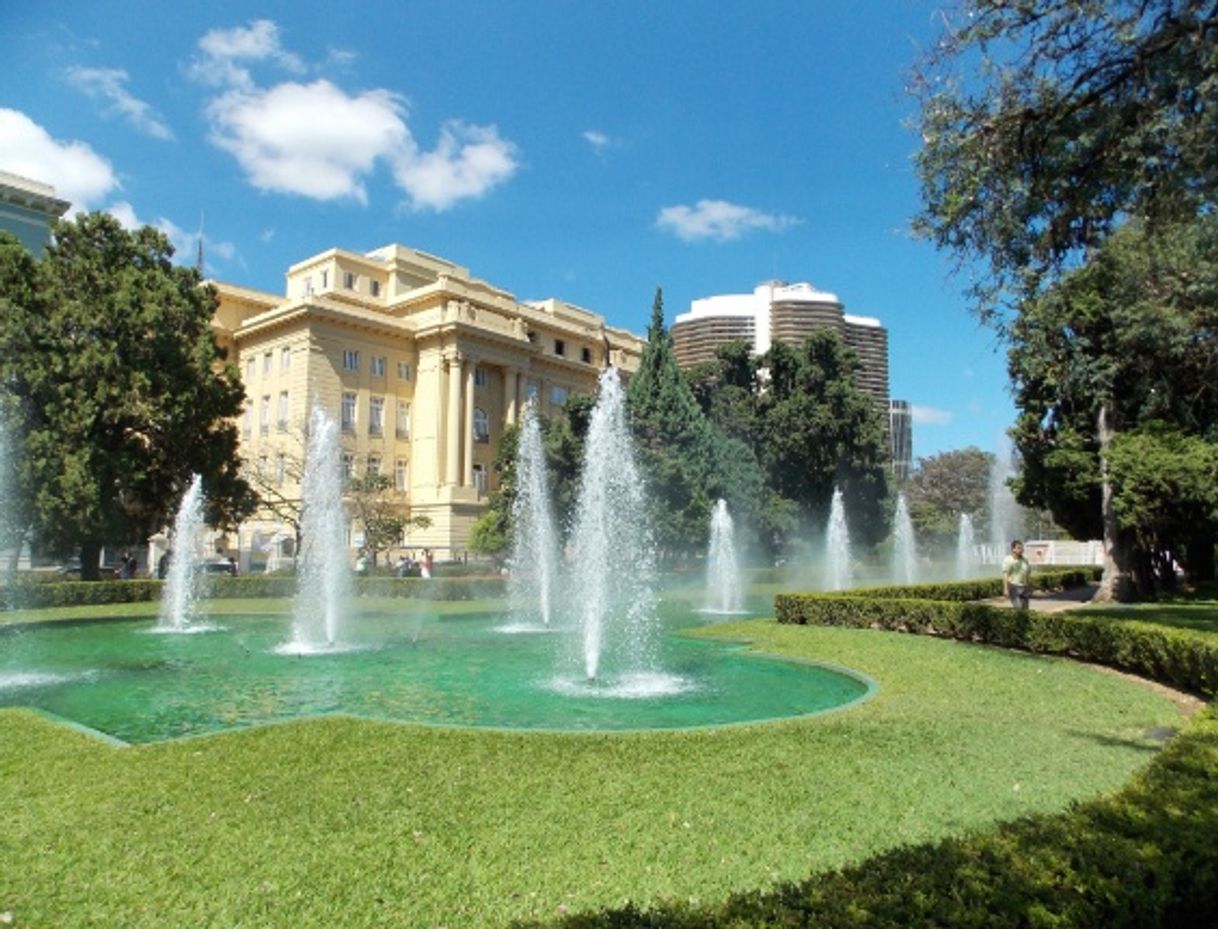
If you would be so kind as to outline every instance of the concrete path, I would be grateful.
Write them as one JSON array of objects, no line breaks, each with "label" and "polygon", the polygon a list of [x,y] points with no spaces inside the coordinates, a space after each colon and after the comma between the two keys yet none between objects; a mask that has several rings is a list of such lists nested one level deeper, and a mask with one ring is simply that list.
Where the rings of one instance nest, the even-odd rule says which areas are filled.
[{"label": "concrete path", "polygon": [[[1042,612],[1059,612],[1077,608],[1090,602],[1098,588],[1097,584],[1062,591],[1046,592],[1037,591],[1032,593],[1030,600],[1030,608]],[[1010,601],[1005,596],[982,601],[991,605],[1010,608]]]}]

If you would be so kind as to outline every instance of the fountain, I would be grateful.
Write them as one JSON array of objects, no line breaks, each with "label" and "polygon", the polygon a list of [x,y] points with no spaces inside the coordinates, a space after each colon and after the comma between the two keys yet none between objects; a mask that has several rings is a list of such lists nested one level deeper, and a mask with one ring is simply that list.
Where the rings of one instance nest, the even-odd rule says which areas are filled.
[{"label": "fountain", "polygon": [[851,559],[849,534],[844,507],[843,496],[840,488],[835,488],[832,499],[829,519],[825,536],[825,546],[823,588],[827,590],[839,590],[847,588],[850,584]]},{"label": "fountain", "polygon": [[977,564],[976,545],[972,520],[969,514],[961,512],[959,519],[959,523],[956,554],[956,576],[960,579],[968,579],[974,574]]},{"label": "fountain", "polygon": [[990,548],[988,563],[1000,565],[1007,552],[1012,541],[1021,531],[1019,508],[1007,483],[1012,474],[1009,451],[1000,450],[990,470],[989,482]]},{"label": "fountain", "polygon": [[538,618],[543,627],[550,627],[553,596],[557,578],[558,559],[557,534],[553,519],[545,457],[539,423],[531,401],[526,407],[520,432],[515,462],[516,494],[512,506],[512,548],[509,560],[509,608],[514,620],[512,630],[534,627]]},{"label": "fountain", "polygon": [[341,448],[337,423],[319,404],[311,412],[304,470],[301,485],[302,514],[301,525],[303,539],[298,568],[297,590],[293,610],[293,640],[281,649],[294,655],[333,650],[340,645],[340,626],[344,607],[350,600],[350,574],[346,538],[347,523],[342,498]]},{"label": "fountain", "polygon": [[740,613],[742,605],[742,587],[734,540],[734,525],[725,500],[718,499],[712,514],[706,570],[706,597],[702,612],[727,615]]},{"label": "fountain", "polygon": [[202,481],[200,475],[195,475],[181,501],[174,522],[170,542],[172,553],[155,631],[160,632],[186,633],[215,627],[194,625],[196,603],[202,594],[206,579],[203,570],[204,526]]},{"label": "fountain", "polygon": [[893,562],[893,575],[896,580],[906,584],[916,583],[917,567],[917,552],[915,536],[904,493],[898,494],[894,523]]},{"label": "fountain", "polygon": [[636,676],[654,671],[655,601],[653,592],[654,554],[647,523],[646,500],[626,421],[625,398],[616,369],[608,368],[599,377],[599,391],[587,434],[572,533],[573,590],[578,601],[584,671],[589,682],[599,679],[603,655],[613,654],[616,673]]}]

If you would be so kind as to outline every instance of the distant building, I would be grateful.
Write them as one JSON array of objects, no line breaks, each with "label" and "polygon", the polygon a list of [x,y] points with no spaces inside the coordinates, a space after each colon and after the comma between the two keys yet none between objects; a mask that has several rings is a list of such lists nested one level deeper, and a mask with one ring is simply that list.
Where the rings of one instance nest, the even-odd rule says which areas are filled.
[{"label": "distant building", "polygon": [[883,414],[887,416],[889,400],[887,332],[878,319],[847,314],[836,294],[816,290],[811,284],[770,281],[758,285],[751,294],[717,295],[693,301],[689,312],[678,315],[672,328],[675,352],[679,366],[687,367],[713,359],[718,347],[736,339],[746,339],[755,354],[764,354],[775,341],[799,347],[816,328],[833,328],[855,352],[861,364],[855,375],[858,387],[871,396]]},{"label": "distant building", "polygon": [[[399,245],[391,245],[363,254],[334,248],[308,258],[288,268],[285,297],[213,281],[220,301],[213,324],[218,340],[240,371],[247,399],[239,424],[241,457],[286,497],[296,494],[304,428],[312,405],[320,402],[341,426],[344,468],[349,475],[386,474],[417,516],[430,517],[431,527],[410,529],[401,547],[434,550],[438,557],[459,556],[468,546],[473,523],[484,513],[499,478],[492,466],[505,428],[517,422],[530,398],[547,416],[562,407],[573,392],[594,393],[600,370],[612,364],[627,374],[637,369],[644,341],[629,332],[607,325],[602,316],[556,299],[525,303],[450,261]],[[290,555],[291,530],[266,511],[242,524],[239,547],[248,570]],[[350,546],[362,545],[361,527],[351,526]]]},{"label": "distant building", "polygon": [[909,401],[892,399],[889,404],[889,431],[893,474],[899,482],[905,481],[912,469],[913,460],[912,451],[912,413]]},{"label": "distant building", "polygon": [[0,170],[0,229],[13,233],[35,257],[41,257],[50,239],[50,224],[63,215],[70,206],[69,202],[56,198],[54,188],[44,183]]}]

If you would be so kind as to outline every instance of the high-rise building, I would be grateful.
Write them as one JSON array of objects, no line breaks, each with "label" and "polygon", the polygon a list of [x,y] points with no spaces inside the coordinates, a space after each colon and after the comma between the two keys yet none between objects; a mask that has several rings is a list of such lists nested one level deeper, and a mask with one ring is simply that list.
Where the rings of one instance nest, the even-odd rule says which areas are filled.
[{"label": "high-rise building", "polygon": [[[644,342],[589,311],[555,299],[525,303],[449,261],[396,244],[363,254],[333,248],[293,265],[287,272],[286,297],[215,282],[219,300],[215,321],[217,337],[242,375],[247,400],[239,425],[241,458],[260,475],[257,482],[290,499],[296,493],[305,424],[313,404],[321,403],[341,426],[345,469],[357,475],[372,471],[388,476],[416,516],[430,517],[431,527],[410,529],[402,547],[432,549],[441,557],[462,552],[498,481],[492,466],[504,428],[516,422],[530,399],[545,413],[555,411],[575,392],[594,393],[599,372],[610,364],[628,373],[636,369]],[[291,540],[293,534],[267,510],[242,525],[239,550],[258,567]],[[359,547],[361,526],[351,526],[351,547]]]},{"label": "high-rise building", "polygon": [[50,225],[52,221],[62,216],[70,206],[68,202],[56,197],[54,188],[47,184],[0,170],[0,228],[14,234],[36,258],[41,256],[50,240]]},{"label": "high-rise building", "polygon": [[889,402],[889,432],[893,473],[898,482],[904,482],[912,469],[913,462],[912,447],[912,411],[908,401],[894,399]]},{"label": "high-rise building", "polygon": [[860,362],[855,378],[859,388],[871,396],[883,414],[887,415],[889,398],[887,331],[876,318],[846,314],[842,303],[835,294],[818,290],[808,283],[788,284],[779,280],[759,284],[751,294],[717,295],[692,301],[689,312],[678,315],[672,327],[675,354],[679,365],[686,367],[713,359],[717,348],[736,339],[747,340],[756,354],[764,354],[775,341],[798,347],[816,328],[833,328],[855,352]]}]

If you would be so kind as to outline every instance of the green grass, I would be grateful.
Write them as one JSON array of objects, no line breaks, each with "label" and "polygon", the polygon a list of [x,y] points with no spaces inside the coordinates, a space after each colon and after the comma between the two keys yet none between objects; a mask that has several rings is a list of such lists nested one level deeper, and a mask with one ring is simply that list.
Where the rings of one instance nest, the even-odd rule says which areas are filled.
[{"label": "green grass", "polygon": [[1089,606],[1077,611],[1082,615],[1098,615],[1149,623],[1164,626],[1218,634],[1218,600],[1186,600],[1182,599],[1160,603],[1106,605]]},{"label": "green grass", "polygon": [[[787,626],[754,621],[712,628],[715,635],[751,639],[767,651],[840,663],[869,675],[881,685],[877,697],[855,709],[810,720],[682,733],[611,735],[554,735],[445,730],[330,718],[149,746],[116,749],[23,710],[0,711],[0,907],[20,926],[483,926],[637,901],[712,900],[868,857],[895,846],[956,834],[1116,789],[1156,751],[1143,731],[1180,722],[1169,701],[1134,683],[1069,662],[945,641],[861,630]],[[284,606],[262,601],[214,605],[235,612]],[[141,615],[128,603],[113,615]]]}]

